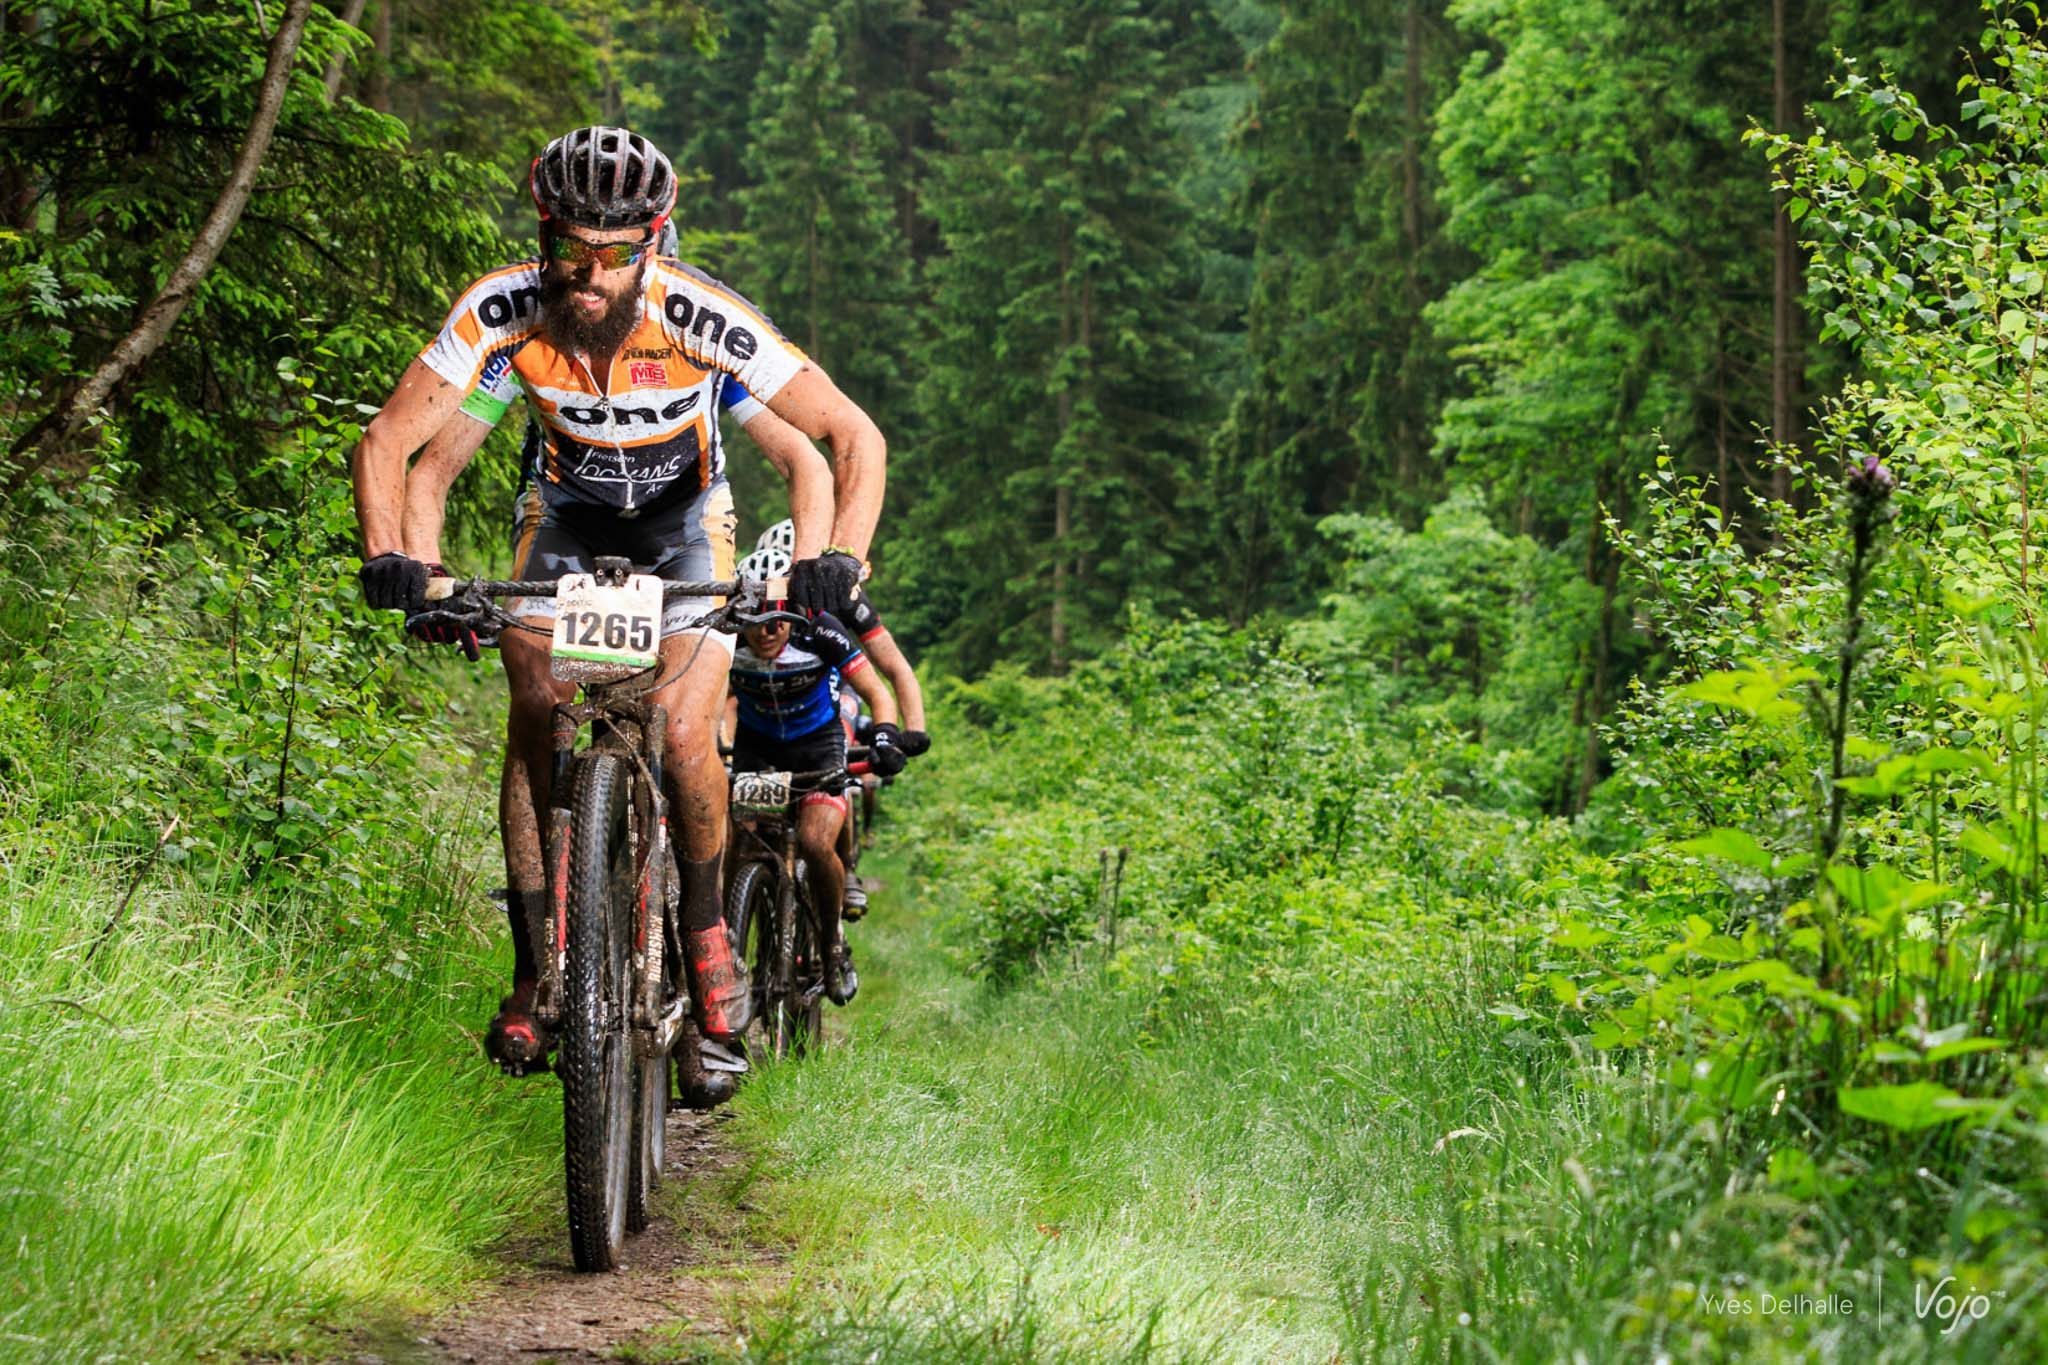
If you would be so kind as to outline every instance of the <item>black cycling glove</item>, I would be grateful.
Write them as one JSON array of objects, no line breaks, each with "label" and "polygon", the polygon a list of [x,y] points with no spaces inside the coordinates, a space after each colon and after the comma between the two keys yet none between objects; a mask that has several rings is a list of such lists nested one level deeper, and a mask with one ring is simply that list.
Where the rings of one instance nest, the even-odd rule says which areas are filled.
[{"label": "black cycling glove", "polygon": [[[412,637],[426,642],[459,646],[470,661],[476,662],[481,656],[479,640],[474,630],[445,620],[428,619],[441,614],[438,608],[429,608],[422,599],[407,610],[406,631]],[[452,577],[443,565],[436,563],[425,566],[429,578]]]},{"label": "black cycling glove", "polygon": [[921,756],[929,750],[931,741],[927,732],[922,730],[906,730],[901,733],[900,746],[905,754],[910,757]]},{"label": "black cycling glove", "polygon": [[869,764],[873,771],[882,777],[892,777],[902,772],[908,761],[908,755],[901,746],[901,732],[895,724],[881,723],[875,726],[873,735],[869,743]]},{"label": "black cycling glove", "polygon": [[429,574],[427,565],[400,552],[386,552],[366,561],[358,572],[366,603],[374,609],[413,611],[421,600]]},{"label": "black cycling glove", "polygon": [[849,553],[832,551],[813,558],[798,561],[791,570],[789,582],[790,599],[796,608],[813,617],[825,613],[843,617],[860,582],[861,562]]}]

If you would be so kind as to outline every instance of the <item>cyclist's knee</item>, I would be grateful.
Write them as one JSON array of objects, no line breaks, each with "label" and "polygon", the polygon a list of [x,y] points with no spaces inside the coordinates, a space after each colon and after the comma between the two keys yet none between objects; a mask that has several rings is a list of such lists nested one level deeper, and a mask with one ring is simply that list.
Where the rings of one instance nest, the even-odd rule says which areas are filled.
[{"label": "cyclist's knee", "polygon": [[668,762],[679,772],[692,773],[722,782],[722,766],[717,753],[715,733],[711,725],[699,717],[671,715],[667,731]]},{"label": "cyclist's knee", "polygon": [[843,867],[838,851],[835,836],[820,838],[799,835],[799,849],[804,859],[821,870]]},{"label": "cyclist's knee", "polygon": [[805,856],[813,861],[838,860],[838,844],[843,817],[835,806],[820,803],[804,807],[798,821],[798,843]]}]

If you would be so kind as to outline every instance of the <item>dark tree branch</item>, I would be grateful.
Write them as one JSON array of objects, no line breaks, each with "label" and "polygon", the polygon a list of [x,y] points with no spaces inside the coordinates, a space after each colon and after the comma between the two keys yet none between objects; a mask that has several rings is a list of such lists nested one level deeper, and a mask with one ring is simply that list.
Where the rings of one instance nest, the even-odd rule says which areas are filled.
[{"label": "dark tree branch", "polygon": [[312,0],[287,0],[286,12],[271,43],[255,109],[232,174],[192,244],[131,331],[96,370],[15,446],[17,454],[35,444],[42,454],[15,472],[16,485],[53,453],[53,445],[77,431],[122,382],[149,360],[164,342],[233,231],[248,202],[272,138],[290,79],[292,65],[309,16]]}]

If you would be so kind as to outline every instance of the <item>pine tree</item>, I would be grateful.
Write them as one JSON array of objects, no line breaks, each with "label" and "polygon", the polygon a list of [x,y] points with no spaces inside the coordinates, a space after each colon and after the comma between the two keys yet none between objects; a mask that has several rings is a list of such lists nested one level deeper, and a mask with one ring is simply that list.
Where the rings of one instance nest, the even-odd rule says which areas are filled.
[{"label": "pine tree", "polygon": [[887,172],[892,146],[888,132],[865,116],[842,63],[838,19],[799,0],[783,0],[771,14],[767,48],[753,96],[753,139],[746,156],[757,183],[741,195],[746,229],[753,239],[734,274],[792,340],[816,357],[853,399],[883,420],[901,408],[902,357],[913,314],[907,305],[906,252]]},{"label": "pine tree", "polygon": [[928,273],[933,336],[921,355],[923,437],[898,465],[894,495],[905,516],[890,563],[929,607],[917,627],[942,640],[953,663],[975,668],[1004,653],[1059,668],[1107,638],[1122,603],[1133,596],[1213,602],[1219,585],[1173,572],[1194,528],[1182,522],[1202,398],[1194,356],[1199,306],[1188,268],[1192,244],[1186,207],[1173,192],[1179,146],[1165,115],[1172,84],[1161,48],[1165,28],[1131,0],[982,0],[960,11],[953,32],[959,63],[944,79],[951,98],[937,116],[945,150],[933,158],[926,200],[945,248]]},{"label": "pine tree", "polygon": [[1211,486],[1234,515],[1227,558],[1233,583],[1245,601],[1311,590],[1320,580],[1312,526],[1320,515],[1347,508],[1418,515],[1442,486],[1430,453],[1430,434],[1451,373],[1447,358],[1423,321],[1423,308],[1456,278],[1467,259],[1441,236],[1430,143],[1432,114],[1469,45],[1444,24],[1442,0],[1289,0],[1278,28],[1252,60],[1253,100],[1238,140],[1248,176],[1243,209],[1254,240],[1254,279],[1249,309],[1248,378],[1211,450]]}]

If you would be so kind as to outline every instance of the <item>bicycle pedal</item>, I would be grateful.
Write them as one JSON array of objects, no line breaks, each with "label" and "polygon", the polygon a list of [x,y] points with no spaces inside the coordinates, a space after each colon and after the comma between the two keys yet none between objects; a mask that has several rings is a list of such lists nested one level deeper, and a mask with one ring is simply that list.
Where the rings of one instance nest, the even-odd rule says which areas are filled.
[{"label": "bicycle pedal", "polygon": [[705,1070],[744,1074],[751,1069],[745,1056],[707,1039],[699,1042],[699,1057]]}]

